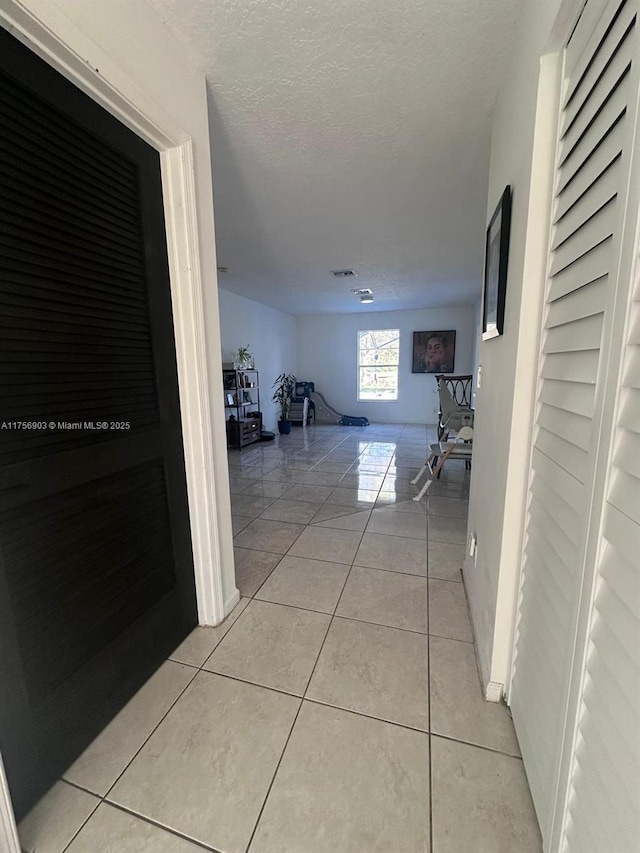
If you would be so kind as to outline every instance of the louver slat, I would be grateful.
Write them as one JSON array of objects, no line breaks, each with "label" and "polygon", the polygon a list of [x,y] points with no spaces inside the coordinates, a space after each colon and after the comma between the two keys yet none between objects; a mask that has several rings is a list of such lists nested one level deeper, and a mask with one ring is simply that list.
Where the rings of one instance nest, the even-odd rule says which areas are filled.
[{"label": "louver slat", "polygon": [[590,283],[575,291],[553,302],[550,306],[546,322],[546,327],[551,328],[581,319],[603,313],[606,303],[607,282],[606,277]]},{"label": "louver slat", "polygon": [[[159,425],[156,383],[148,311],[141,224],[138,206],[137,165],[113,151],[83,128],[63,121],[57,111],[8,78],[0,96],[0,114],[10,121],[1,122],[0,196],[8,202],[0,207],[0,289],[6,328],[0,338],[0,383],[3,421],[77,422],[127,420],[132,434]],[[1,435],[0,460],[4,463],[25,461],[40,456],[107,440],[109,432],[42,430],[23,435],[4,430]]]},{"label": "louver slat", "polygon": [[566,108],[567,101],[573,92],[577,90],[588,68],[594,60],[599,44],[603,41],[610,26],[611,17],[606,14],[609,0],[589,0],[584,6],[574,29],[569,36],[565,49],[566,98],[563,104],[562,111]]},{"label": "louver slat", "polygon": [[601,177],[568,211],[565,216],[557,220],[556,225],[554,241],[552,248],[555,249],[571,236],[574,232],[589,220],[594,214],[615,197],[618,188],[620,163],[618,159]]},{"label": "louver slat", "polygon": [[612,21],[602,35],[602,30],[597,33],[601,45],[594,55],[584,54],[584,58],[580,66],[576,68],[576,84],[568,87],[563,106],[563,111],[567,118],[567,122],[571,121],[577,112],[591,94],[596,84],[623,40],[627,37],[635,21],[636,14],[632,3],[625,2],[620,7]]},{"label": "louver slat", "polygon": [[590,433],[589,419],[552,406],[543,405],[540,410],[539,423],[541,427],[573,444],[584,451],[588,450]]},{"label": "louver slat", "polygon": [[551,275],[565,268],[594,248],[612,235],[615,222],[615,197],[603,207],[592,217],[569,236],[556,250],[554,254],[554,262]]},{"label": "louver slat", "polygon": [[566,146],[561,150],[561,158],[565,158],[562,167],[562,180],[558,188],[560,192],[567,186],[595,154],[598,149],[612,132],[625,115],[627,106],[624,87],[618,87],[609,99],[605,103],[589,129],[572,147]]},{"label": "louver slat", "polygon": [[567,123],[562,133],[562,147],[561,162],[566,158],[566,152],[570,151],[585,134],[592,129],[592,126],[600,112],[604,109],[608,100],[615,95],[617,90],[624,82],[628,75],[631,62],[629,51],[630,42],[628,39],[616,55],[599,82],[595,90],[572,122]]}]

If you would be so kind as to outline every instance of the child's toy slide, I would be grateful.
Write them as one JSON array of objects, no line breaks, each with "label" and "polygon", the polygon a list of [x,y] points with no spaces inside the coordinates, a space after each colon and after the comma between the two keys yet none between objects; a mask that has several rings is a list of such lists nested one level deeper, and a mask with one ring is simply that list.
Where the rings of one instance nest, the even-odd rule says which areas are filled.
[{"label": "child's toy slide", "polygon": [[328,404],[323,395],[312,389],[310,396],[315,408],[315,419],[316,423],[335,423],[343,425],[356,426],[369,426],[369,421],[366,417],[350,416],[341,414]]}]

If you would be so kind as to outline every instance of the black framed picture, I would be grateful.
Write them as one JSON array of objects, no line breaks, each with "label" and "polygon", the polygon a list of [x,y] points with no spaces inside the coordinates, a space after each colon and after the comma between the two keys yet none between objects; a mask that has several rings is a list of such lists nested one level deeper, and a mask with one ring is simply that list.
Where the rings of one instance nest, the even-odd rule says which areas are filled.
[{"label": "black framed picture", "polygon": [[511,187],[507,185],[488,226],[486,238],[483,300],[483,314],[482,339],[486,340],[503,334],[506,293],[511,213]]},{"label": "black framed picture", "polygon": [[436,374],[454,372],[456,331],[451,329],[443,331],[421,331],[413,333],[412,373],[429,373]]}]

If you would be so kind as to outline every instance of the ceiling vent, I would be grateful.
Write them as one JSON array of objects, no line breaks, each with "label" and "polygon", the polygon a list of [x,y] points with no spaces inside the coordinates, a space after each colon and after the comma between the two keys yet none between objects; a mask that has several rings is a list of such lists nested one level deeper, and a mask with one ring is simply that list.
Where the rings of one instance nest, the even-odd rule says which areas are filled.
[{"label": "ceiling vent", "polygon": [[361,297],[364,296],[368,296],[372,294],[372,290],[368,288],[364,288],[360,289],[355,289],[352,291],[354,295]]},{"label": "ceiling vent", "polygon": [[344,269],[340,270],[332,270],[331,273],[334,277],[338,278],[342,278],[353,277],[357,276],[357,272],[352,269]]}]

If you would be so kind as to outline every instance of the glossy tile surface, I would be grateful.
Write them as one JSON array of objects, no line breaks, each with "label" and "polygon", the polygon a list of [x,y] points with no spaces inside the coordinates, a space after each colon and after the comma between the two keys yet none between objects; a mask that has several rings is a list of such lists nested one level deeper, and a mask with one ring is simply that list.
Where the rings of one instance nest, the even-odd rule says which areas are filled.
[{"label": "glossy tile surface", "polygon": [[354,561],[355,565],[423,576],[427,576],[427,551],[425,543],[421,540],[375,533],[366,533],[363,537]]},{"label": "glossy tile surface", "polygon": [[299,700],[291,696],[206,672],[201,672],[133,761],[108,798],[140,815],[161,823],[206,844],[234,853],[244,853],[299,705]]},{"label": "glossy tile surface", "polygon": [[360,510],[356,509],[348,514],[343,514],[336,516],[332,514],[331,517],[323,521],[319,520],[317,514],[313,520],[315,526],[346,530],[351,530],[357,532],[363,532],[368,524],[371,514],[369,510]]},{"label": "glossy tile surface", "polygon": [[[530,805],[514,732],[506,708],[483,701],[462,577],[470,472],[460,465],[449,465],[420,502],[410,500],[418,489],[409,483],[425,460],[434,430],[416,425],[372,425],[364,429],[334,426],[294,429],[290,435],[229,452],[237,587],[244,597],[220,627],[195,629],[173,654],[136,712],[110,725],[75,766],[101,792],[114,781],[105,801],[91,814],[98,800],[82,791],[74,806],[54,794],[30,828],[44,853],[58,853],[60,827],[69,853],[189,853],[200,849],[228,853],[374,853],[381,850],[402,853],[522,853],[537,853],[538,829]],[[430,846],[429,742],[433,742],[434,845]],[[182,686],[182,669],[193,679]]]},{"label": "glossy tile surface", "polygon": [[465,545],[466,541],[467,525],[466,518],[458,518],[445,516],[431,515],[429,521],[429,541],[434,542],[442,542]]},{"label": "glossy tile surface", "polygon": [[233,515],[240,516],[257,517],[269,506],[274,502],[275,498],[240,494],[232,494],[231,499],[231,510]]},{"label": "glossy tile surface", "polygon": [[272,503],[265,511],[261,513],[260,517],[264,519],[283,521],[306,524],[312,519],[317,510],[316,504],[296,501],[287,496],[287,498],[281,498]]},{"label": "glossy tile surface", "polygon": [[464,743],[432,737],[433,835],[433,853],[458,853],[465,851],[482,853],[542,853],[542,843],[521,759],[490,752]]},{"label": "glossy tile surface", "polygon": [[19,836],[23,853],[61,853],[99,804],[100,800],[92,795],[61,781],[55,784],[24,818],[19,825]]},{"label": "glossy tile surface", "polygon": [[516,756],[520,755],[513,724],[507,709],[502,704],[483,701],[473,644],[431,636],[430,641],[430,654],[431,728],[433,733],[495,749]]},{"label": "glossy tile surface", "polygon": [[287,553],[290,555],[318,559],[351,565],[362,536],[359,532],[320,528],[316,526],[307,527]]},{"label": "glossy tile surface", "polygon": [[102,803],[64,853],[202,853],[202,847],[111,805]]},{"label": "glossy tile surface", "polygon": [[462,545],[429,541],[428,548],[428,571],[429,577],[457,582],[462,582],[462,578],[461,571],[463,566],[465,555],[465,547]]},{"label": "glossy tile surface", "polygon": [[204,669],[298,695],[304,693],[330,622],[329,615],[263,601],[253,600],[204,665]]},{"label": "glossy tile surface", "polygon": [[242,530],[248,526],[251,522],[251,517],[248,517],[232,515],[232,529],[234,537]]},{"label": "glossy tile surface", "polygon": [[333,614],[344,586],[349,570],[349,565],[286,555],[255,596],[262,600]]},{"label": "glossy tile surface", "polygon": [[378,508],[373,510],[370,521],[366,528],[367,532],[391,535],[417,539],[427,541],[427,520],[423,514],[404,512],[400,512],[393,508]]},{"label": "glossy tile surface", "polygon": [[338,618],[333,621],[322,650],[306,696],[325,703],[419,729],[429,730],[428,655],[427,638],[421,635],[384,626]]},{"label": "glossy tile surface", "polygon": [[271,573],[281,559],[281,555],[247,548],[234,547],[234,557],[236,572],[236,585],[241,595],[250,597],[254,595]]},{"label": "glossy tile surface", "polygon": [[427,579],[411,575],[353,566],[336,613],[341,616],[390,626],[427,634]]},{"label": "glossy tile surface", "polygon": [[[191,633],[170,656],[170,659],[175,661],[193,666],[200,667],[209,656],[220,641],[250,601],[247,597],[241,599],[234,609],[218,627],[197,627]],[[236,557],[236,566],[238,565]]]},{"label": "glossy tile surface", "polygon": [[430,495],[428,501],[430,514],[437,516],[456,517],[466,519],[468,512],[468,501],[454,498],[442,497],[435,495]]},{"label": "glossy tile surface", "polygon": [[465,592],[463,584],[435,579],[429,579],[429,632],[437,636],[466,641],[472,644],[473,638]]},{"label": "glossy tile surface", "polygon": [[153,730],[196,674],[193,668],[171,661],[166,661],[75,762],[65,771],[64,778],[97,794],[105,795]]},{"label": "glossy tile surface", "polygon": [[259,519],[255,519],[235,537],[235,541],[238,546],[250,549],[280,554],[285,554],[300,535],[304,529],[303,525]]},{"label": "glossy tile surface", "polygon": [[427,735],[333,708],[305,702],[297,720],[250,849],[250,853],[329,853],[385,853],[402,850],[418,853],[429,849],[429,740]]}]

